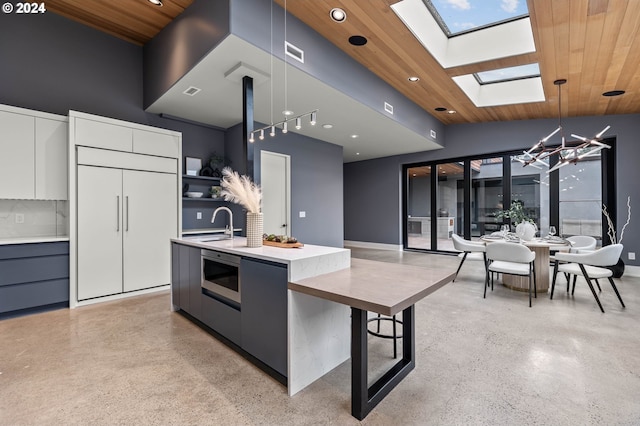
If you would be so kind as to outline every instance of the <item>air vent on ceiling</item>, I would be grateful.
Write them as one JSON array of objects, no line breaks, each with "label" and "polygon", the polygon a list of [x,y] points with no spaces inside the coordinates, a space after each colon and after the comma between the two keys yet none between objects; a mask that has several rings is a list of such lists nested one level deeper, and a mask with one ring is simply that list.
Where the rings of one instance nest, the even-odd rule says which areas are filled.
[{"label": "air vent on ceiling", "polygon": [[286,41],[285,42],[285,54],[301,62],[302,63],[304,63],[304,51],[301,49]]},{"label": "air vent on ceiling", "polygon": [[393,106],[390,104],[386,102],[384,104],[384,108],[386,112],[393,115]]},{"label": "air vent on ceiling", "polygon": [[200,92],[201,90],[202,89],[192,86],[189,87],[182,93],[189,96],[193,96]]}]

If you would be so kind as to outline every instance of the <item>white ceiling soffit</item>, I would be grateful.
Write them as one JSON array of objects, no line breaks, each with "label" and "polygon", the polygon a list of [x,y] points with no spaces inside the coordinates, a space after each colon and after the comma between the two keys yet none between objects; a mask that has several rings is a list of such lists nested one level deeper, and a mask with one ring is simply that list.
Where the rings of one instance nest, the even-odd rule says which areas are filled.
[{"label": "white ceiling soffit", "polygon": [[[289,125],[289,131],[338,145],[344,146],[344,161],[349,162],[437,149],[442,147],[427,137],[405,127],[387,115],[382,104],[379,111],[366,106],[287,63],[287,98],[285,103],[284,63],[285,62],[231,34],[146,110],[151,113],[164,114],[226,129],[242,122],[242,85],[238,73],[241,69],[260,78],[254,82],[254,120],[266,124],[281,121],[284,117],[281,112],[286,109],[293,110],[295,115],[318,109],[316,126],[312,126],[303,118],[302,129],[298,131]],[[191,85],[202,89],[196,96],[187,96],[181,93]],[[333,124],[331,129],[324,129],[322,124]],[[284,137],[278,129],[276,138]],[[403,113],[396,110],[395,117]]]},{"label": "white ceiling soffit", "polygon": [[473,73],[465,75],[452,77],[454,81],[466,94],[476,107],[484,107],[546,101],[545,100],[541,77],[537,77],[507,81],[485,84],[479,84]]},{"label": "white ceiling soffit", "polygon": [[449,68],[533,52],[535,52],[535,45],[529,17],[448,38],[422,0],[403,0],[390,6],[396,14],[420,42],[444,68]]}]

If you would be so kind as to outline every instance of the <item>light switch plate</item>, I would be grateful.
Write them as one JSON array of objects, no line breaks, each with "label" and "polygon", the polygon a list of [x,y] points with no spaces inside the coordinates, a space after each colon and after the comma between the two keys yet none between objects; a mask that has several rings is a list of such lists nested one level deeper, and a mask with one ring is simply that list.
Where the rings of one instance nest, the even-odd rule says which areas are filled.
[{"label": "light switch plate", "polygon": [[306,216],[306,211],[300,211],[299,213],[299,217],[301,218],[305,218]]},{"label": "light switch plate", "polygon": [[634,260],[636,259],[636,255],[635,252],[628,252],[628,259],[630,260]]},{"label": "light switch plate", "polygon": [[197,212],[196,217],[198,220],[202,219],[202,212]]},{"label": "light switch plate", "polygon": [[15,216],[15,222],[16,224],[20,224],[24,223],[24,214],[20,213],[16,213]]}]

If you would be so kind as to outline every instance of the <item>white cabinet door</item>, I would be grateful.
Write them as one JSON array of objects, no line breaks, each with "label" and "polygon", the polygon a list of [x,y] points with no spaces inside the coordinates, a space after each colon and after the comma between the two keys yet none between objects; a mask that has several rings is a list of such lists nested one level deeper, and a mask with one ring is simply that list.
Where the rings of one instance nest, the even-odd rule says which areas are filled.
[{"label": "white cabinet door", "polygon": [[122,192],[122,170],[80,165],[77,169],[77,290],[78,301],[104,296],[122,293],[122,207],[123,203]]},{"label": "white cabinet door", "polygon": [[78,145],[109,149],[128,152],[132,152],[132,128],[80,118],[75,120],[75,144]]},{"label": "white cabinet door", "polygon": [[0,198],[13,199],[33,199],[35,194],[34,161],[34,136],[35,120],[33,116],[0,111]]},{"label": "white cabinet door", "polygon": [[180,141],[178,137],[174,135],[153,132],[144,130],[134,129],[133,132],[133,152],[143,154],[153,155],[174,158],[178,158],[180,155]]},{"label": "white cabinet door", "polygon": [[177,238],[177,180],[176,175],[152,172],[124,170],[123,180],[124,196],[124,241],[123,246],[124,268],[124,287],[125,292],[169,284],[171,259],[170,250],[170,238]]},{"label": "white cabinet door", "polygon": [[68,156],[67,152],[68,140],[68,127],[67,122],[36,117],[35,122],[35,198],[46,200],[68,200]]}]

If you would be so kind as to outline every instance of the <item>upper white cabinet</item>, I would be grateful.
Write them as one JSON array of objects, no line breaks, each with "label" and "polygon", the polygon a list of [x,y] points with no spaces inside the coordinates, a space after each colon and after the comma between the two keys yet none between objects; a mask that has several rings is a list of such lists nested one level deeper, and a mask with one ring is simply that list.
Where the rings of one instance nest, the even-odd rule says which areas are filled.
[{"label": "upper white cabinet", "polygon": [[177,135],[166,134],[143,130],[135,129],[133,132],[133,152],[143,154],[175,158],[179,157],[180,149],[180,139]]},{"label": "upper white cabinet", "polygon": [[68,156],[67,152],[68,140],[68,125],[66,120],[55,120],[36,117],[35,126],[35,199],[68,200]]},{"label": "upper white cabinet", "polygon": [[0,199],[39,199],[66,200],[68,182],[67,121],[65,117],[10,106],[0,105]]},{"label": "upper white cabinet", "polygon": [[76,120],[74,128],[76,145],[80,145],[122,151],[131,152],[133,145],[133,129],[112,124],[88,119],[81,119]]},{"label": "upper white cabinet", "polygon": [[4,111],[0,111],[0,198],[19,199],[33,199],[35,187],[34,139],[35,129],[35,117],[27,115]]}]

